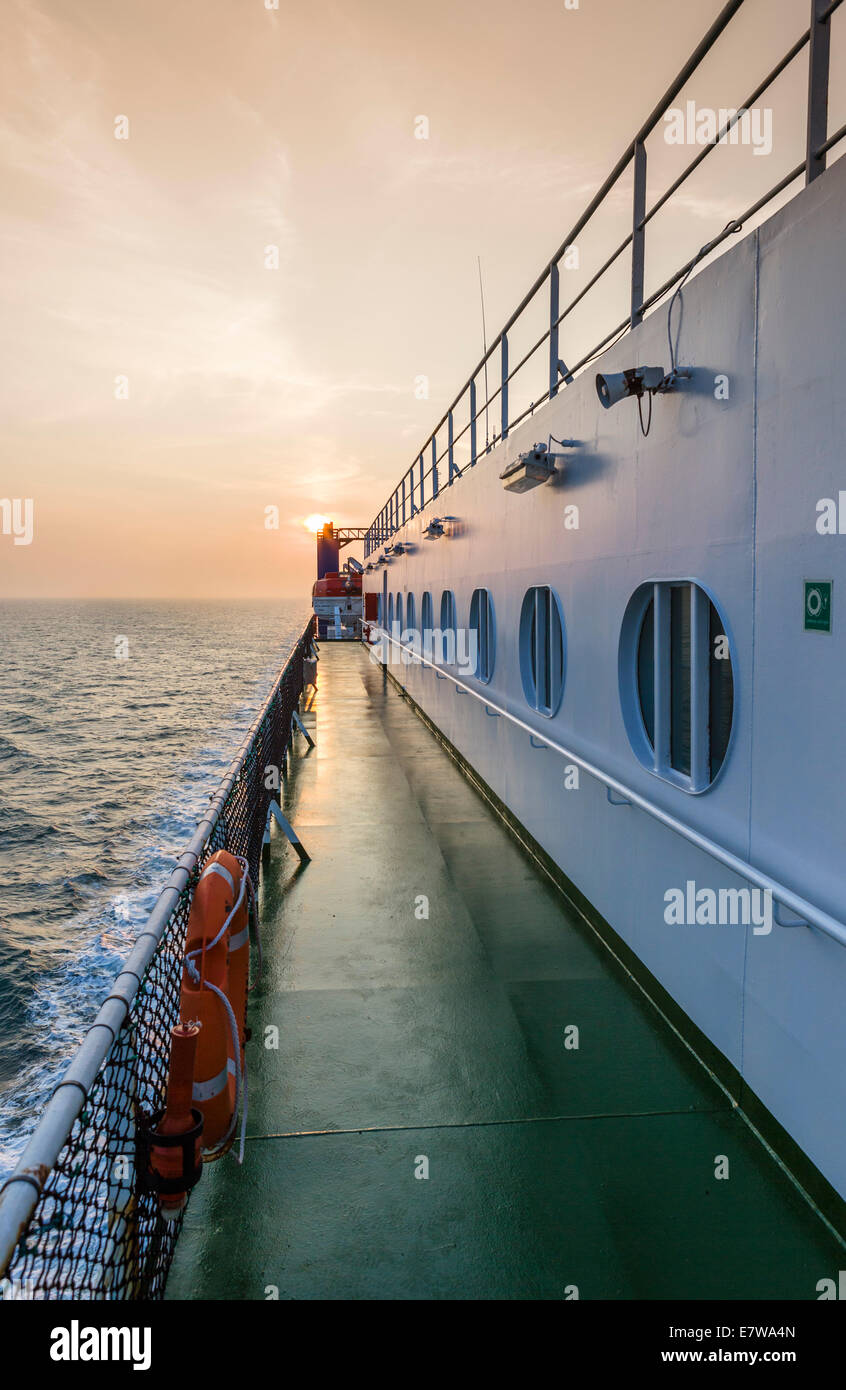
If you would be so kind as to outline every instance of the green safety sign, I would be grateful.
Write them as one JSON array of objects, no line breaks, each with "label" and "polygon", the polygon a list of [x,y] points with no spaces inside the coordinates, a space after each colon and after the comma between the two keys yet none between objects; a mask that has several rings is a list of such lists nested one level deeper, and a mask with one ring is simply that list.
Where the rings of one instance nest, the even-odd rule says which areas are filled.
[{"label": "green safety sign", "polygon": [[831,632],[832,608],[832,581],[804,581],[804,627],[805,631]]}]

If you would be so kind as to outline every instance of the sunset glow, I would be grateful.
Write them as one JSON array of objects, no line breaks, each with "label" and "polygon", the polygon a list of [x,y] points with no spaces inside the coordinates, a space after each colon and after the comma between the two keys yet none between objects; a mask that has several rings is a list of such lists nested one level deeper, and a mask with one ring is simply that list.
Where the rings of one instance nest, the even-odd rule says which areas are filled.
[{"label": "sunset glow", "polygon": [[315,534],[321,531],[325,525],[329,524],[330,519],[319,514],[311,514],[305,518],[303,523],[306,529]]}]

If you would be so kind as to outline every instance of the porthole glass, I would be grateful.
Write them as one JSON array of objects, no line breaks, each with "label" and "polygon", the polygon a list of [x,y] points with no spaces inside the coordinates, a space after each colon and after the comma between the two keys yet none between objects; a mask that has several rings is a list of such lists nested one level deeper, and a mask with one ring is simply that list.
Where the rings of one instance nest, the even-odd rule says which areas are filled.
[{"label": "porthole glass", "polygon": [[421,630],[423,641],[431,643],[431,635],[433,627],[433,603],[431,593],[427,591],[423,594],[421,602]]},{"label": "porthole glass", "polygon": [[394,596],[392,592],[388,598],[388,629],[392,628],[394,619]]},{"label": "porthole glass", "polygon": [[551,718],[557,711],[563,696],[566,656],[564,624],[559,598],[549,586],[537,586],[527,591],[522,606],[520,624],[520,663],[523,688],[528,703],[541,714]]},{"label": "porthole glass", "polygon": [[457,618],[455,597],[453,591],[447,590],[442,593],[440,609],[440,644],[435,653],[435,660],[447,664],[454,664],[456,659],[456,636]]},{"label": "porthole glass", "polygon": [[408,593],[406,601],[406,629],[413,632],[415,628],[416,616],[416,607],[414,593]]},{"label": "porthole glass", "polygon": [[624,718],[632,747],[642,763],[658,775],[692,792],[705,791],[720,771],[728,751],[733,720],[735,690],[731,650],[725,624],[714,602],[703,588],[691,581],[665,581],[642,586],[631,599],[624,618],[620,647],[620,691]]},{"label": "porthole glass", "polygon": [[395,620],[401,635],[403,628],[403,597],[401,593],[396,595]]},{"label": "porthole glass", "polygon": [[478,679],[486,683],[490,681],[493,673],[495,657],[495,636],[493,602],[488,589],[476,589],[471,598],[469,625],[472,643],[475,647],[475,664],[474,673]]}]

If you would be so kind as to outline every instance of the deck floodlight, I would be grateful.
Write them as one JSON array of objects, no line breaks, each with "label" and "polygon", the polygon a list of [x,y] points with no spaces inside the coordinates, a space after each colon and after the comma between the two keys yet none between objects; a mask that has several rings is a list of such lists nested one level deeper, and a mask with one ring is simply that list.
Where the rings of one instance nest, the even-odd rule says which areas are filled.
[{"label": "deck floodlight", "polygon": [[[556,475],[556,460],[565,456],[559,453],[551,452],[549,445],[552,441],[551,435],[548,443],[535,443],[531,449],[521,453],[504,468],[500,475],[503,486],[506,490],[517,493],[522,493],[548,481]],[[563,447],[574,447],[576,441],[554,440]]]},{"label": "deck floodlight", "polygon": [[607,409],[628,397],[641,397],[645,394],[657,391],[666,381],[663,367],[637,367],[620,373],[596,374],[596,389],[601,404]]},{"label": "deck floodlight", "polygon": [[438,518],[432,518],[422,533],[427,540],[433,540],[444,536],[444,524],[442,520]]},{"label": "deck floodlight", "polygon": [[519,454],[514,460],[507,464],[500,475],[504,488],[509,491],[521,493],[548,481],[556,473],[554,456],[550,455],[546,444],[538,443],[530,449]]}]

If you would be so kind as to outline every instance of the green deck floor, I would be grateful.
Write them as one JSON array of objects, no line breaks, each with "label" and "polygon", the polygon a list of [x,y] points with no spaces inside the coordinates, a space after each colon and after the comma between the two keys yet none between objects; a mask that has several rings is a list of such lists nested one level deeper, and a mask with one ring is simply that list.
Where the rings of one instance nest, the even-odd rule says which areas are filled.
[{"label": "green deck floor", "polygon": [[[249,1137],[242,1169],[231,1156],[208,1168],[191,1202],[169,1282],[167,1297],[229,1299],[388,1298],[565,1298],[574,1285],[582,1298],[817,1298],[816,1282],[843,1267],[843,1250],[702,1068],[552,884],[540,873],[360,645],[323,644],[312,731],[318,746],[306,755],[300,738],[285,796],[285,808],[313,859],[302,871],[283,836],[276,836],[261,888],[265,966],[251,1005]],[[580,1028],[579,1050],[564,1047],[566,1026]],[[729,1180],[715,1180],[716,1156],[729,1158]],[[429,898],[428,920],[414,915],[421,894]],[[265,1047],[266,1029],[278,1028],[278,1049]]]}]

